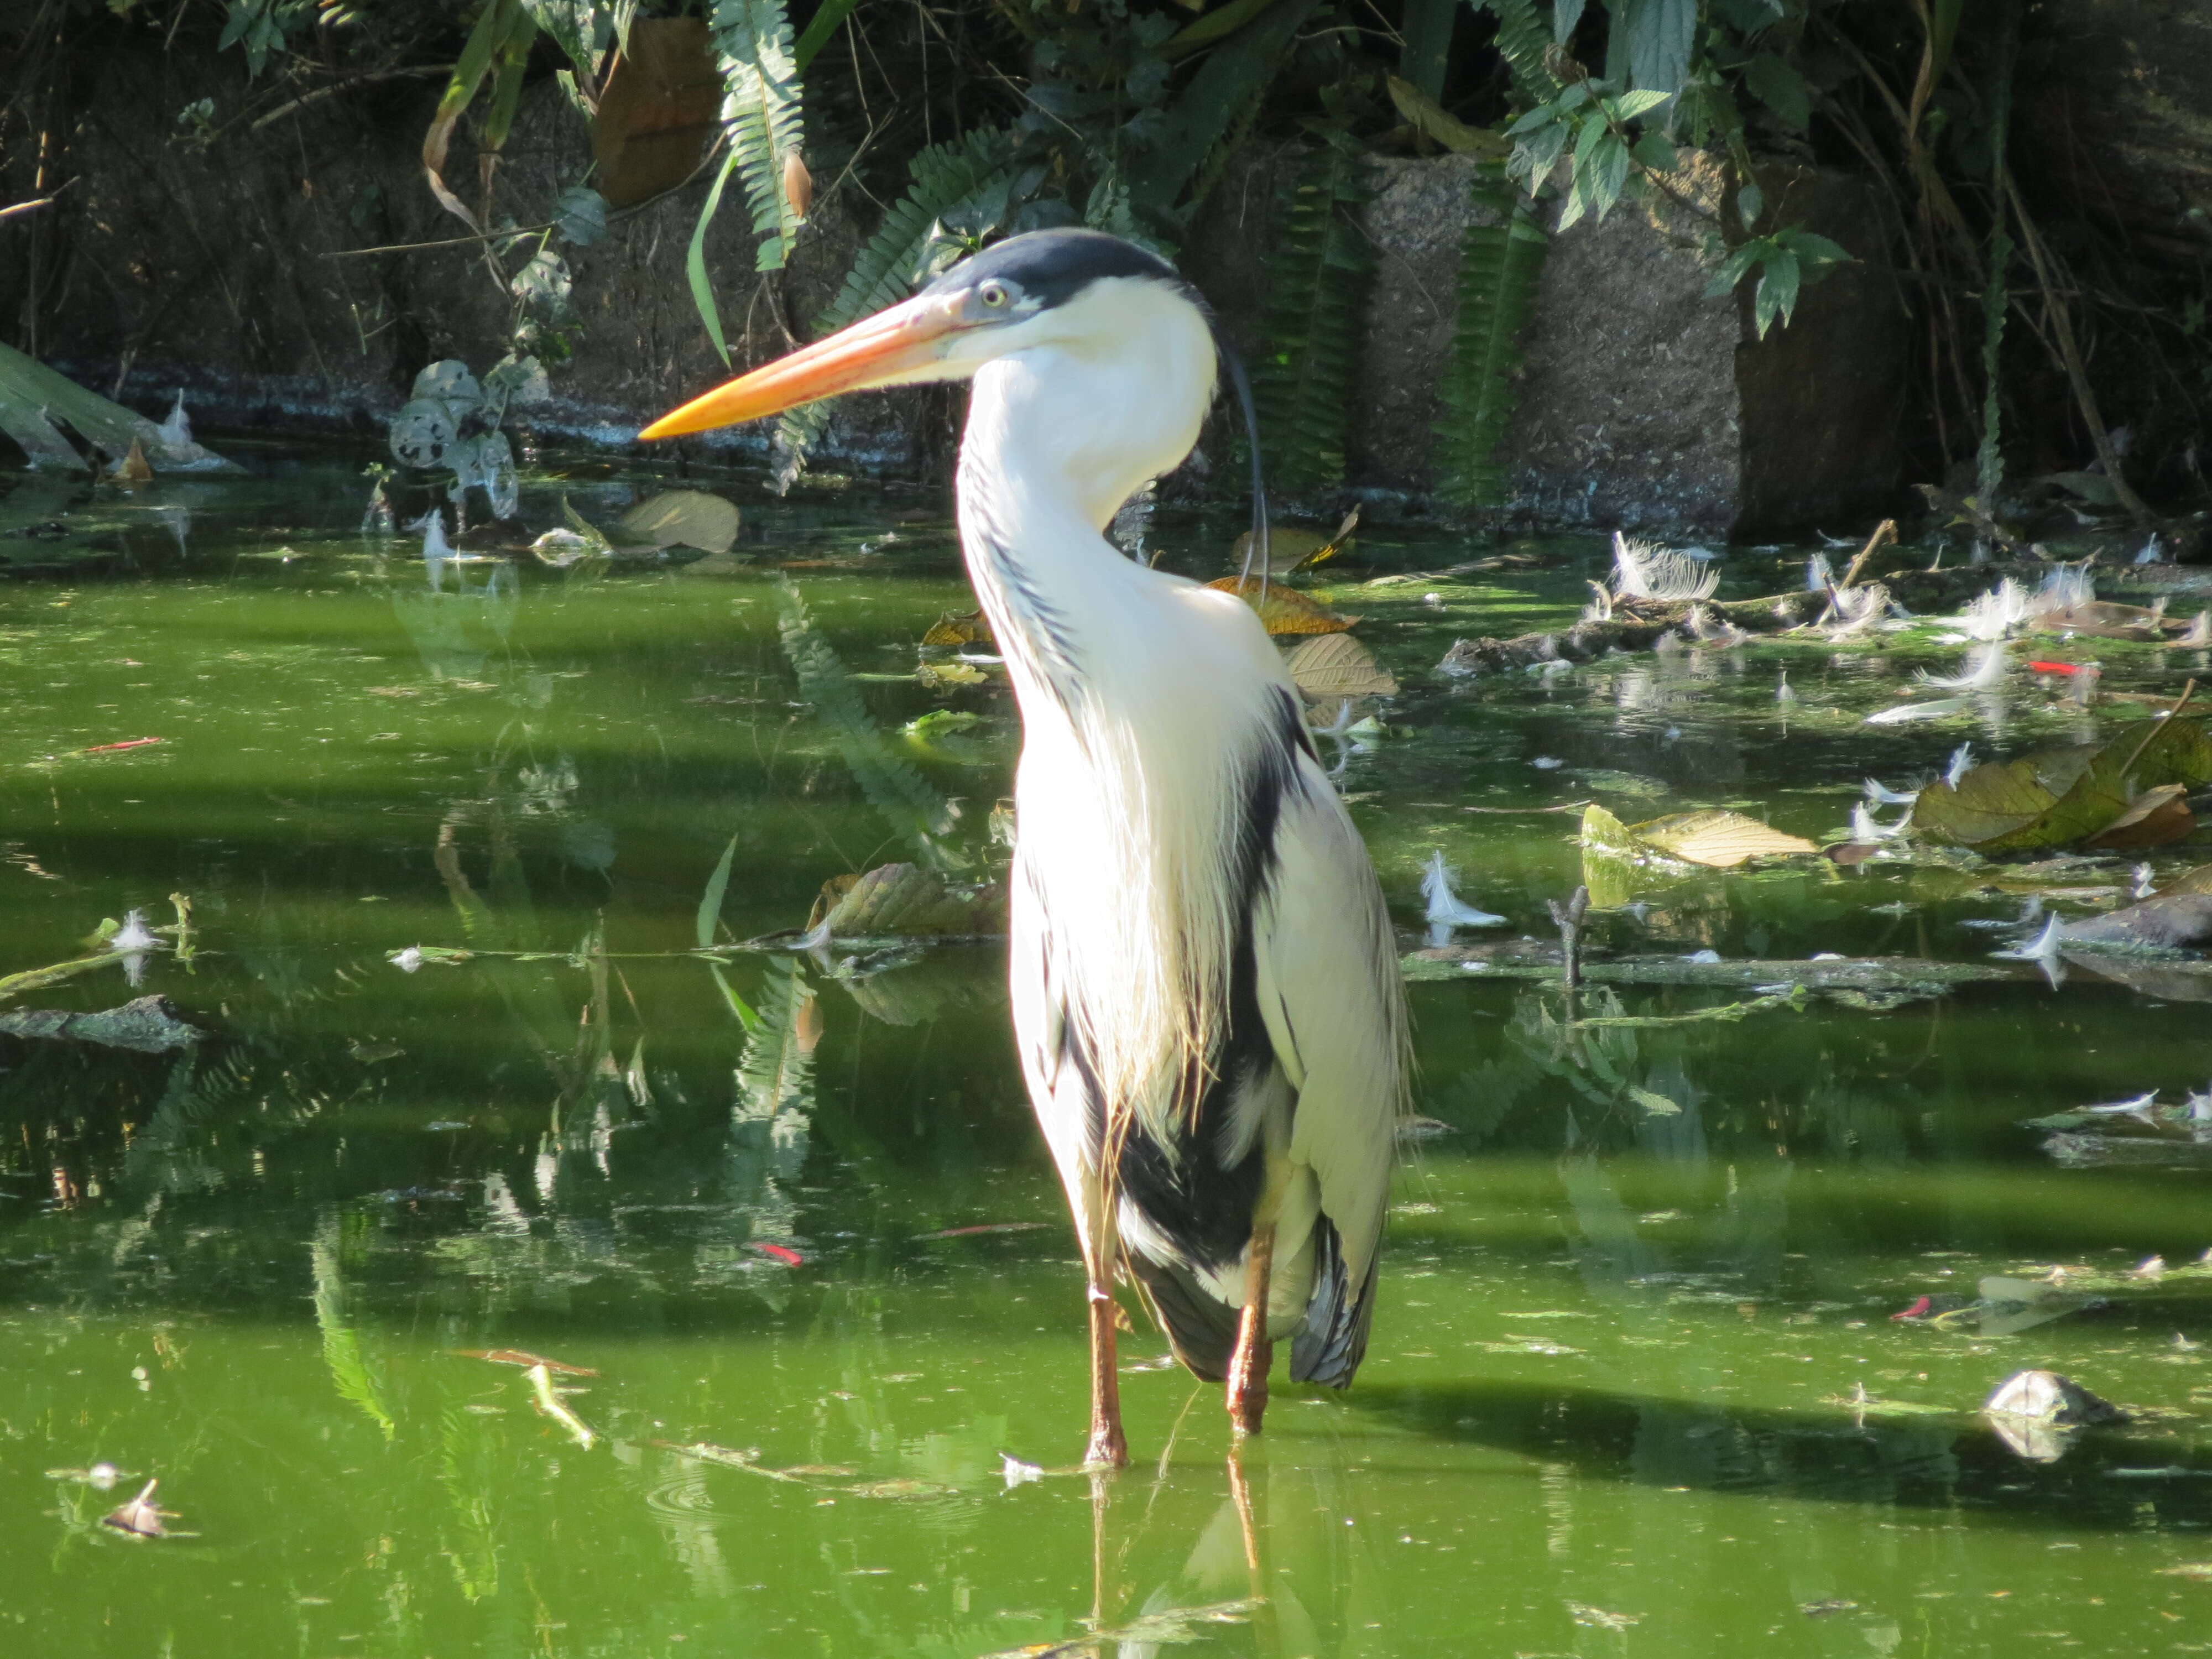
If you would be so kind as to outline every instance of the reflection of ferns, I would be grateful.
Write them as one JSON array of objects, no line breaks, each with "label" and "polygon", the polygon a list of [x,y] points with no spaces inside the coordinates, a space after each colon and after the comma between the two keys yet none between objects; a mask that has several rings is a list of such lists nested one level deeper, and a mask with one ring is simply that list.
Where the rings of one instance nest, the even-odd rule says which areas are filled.
[{"label": "reflection of ferns", "polygon": [[813,1101],[811,1073],[813,1054],[809,1012],[816,994],[794,957],[772,956],[767,959],[765,977],[759,998],[760,1022],[748,1034],[737,1073],[740,1097],[737,1112],[741,1119],[771,1122],[787,1113],[799,1113],[801,1127],[812,1113]]},{"label": "reflection of ferns", "polygon": [[1437,459],[1440,494],[1460,507],[1503,506],[1510,491],[1497,454],[1516,402],[1515,380],[1521,362],[1519,337],[1535,295],[1547,241],[1520,194],[1506,185],[1496,167],[1485,165],[1473,188],[1479,215],[1469,225],[1462,246],[1453,357],[1439,392],[1451,415],[1438,424]]},{"label": "reflection of ferns", "polygon": [[1254,392],[1272,480],[1288,490],[1311,489],[1341,482],[1370,264],[1364,240],[1347,210],[1363,198],[1358,181],[1358,155],[1346,145],[1326,142],[1287,177],[1277,197],[1275,246],[1267,260],[1269,291],[1265,354],[1254,366]]},{"label": "reflection of ferns", "polygon": [[[905,298],[913,289],[915,275],[943,220],[957,217],[982,198],[1004,191],[1012,179],[1012,135],[996,129],[980,129],[920,152],[908,164],[914,182],[904,197],[892,206],[874,236],[860,250],[837,297],[813,320],[816,335],[825,335]],[[826,424],[829,404],[817,402],[784,414],[779,425],[778,440],[787,477],[796,471]]]},{"label": "reflection of ferns", "polygon": [[742,178],[757,232],[763,235],[757,253],[757,270],[778,270],[785,264],[799,220],[785,187],[786,159],[803,146],[801,85],[793,55],[792,34],[782,0],[714,0],[710,18],[716,64],[726,87],[721,118],[731,147],[730,165]]},{"label": "reflection of ferns", "polygon": [[378,1379],[369,1364],[355,1328],[344,1321],[343,1285],[338,1255],[337,1223],[327,1221],[310,1244],[316,1318],[322,1334],[325,1362],[339,1395],[360,1407],[380,1429],[387,1443],[395,1437],[396,1425],[384,1401]]},{"label": "reflection of ferns", "polygon": [[869,800],[927,866],[942,872],[964,862],[939,842],[957,821],[957,810],[913,765],[892,751],[865,708],[842,664],[812,620],[795,586],[786,586],[780,631],[784,650],[797,675],[800,693],[833,733],[839,753]]}]

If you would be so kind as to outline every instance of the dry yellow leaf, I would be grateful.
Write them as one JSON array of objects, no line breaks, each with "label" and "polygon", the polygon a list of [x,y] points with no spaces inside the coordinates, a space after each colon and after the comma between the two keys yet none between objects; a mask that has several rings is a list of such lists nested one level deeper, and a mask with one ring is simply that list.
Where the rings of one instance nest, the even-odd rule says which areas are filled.
[{"label": "dry yellow leaf", "polygon": [[1002,924],[997,908],[1002,897],[995,885],[974,891],[954,891],[937,875],[912,864],[895,862],[857,876],[842,875],[825,882],[806,926],[809,933],[825,928],[830,937],[843,938],[966,934],[994,931]]},{"label": "dry yellow leaf", "polygon": [[924,635],[921,642],[924,647],[956,647],[971,644],[993,644],[994,639],[981,608],[968,613],[945,612]]},{"label": "dry yellow leaf", "polygon": [[2156,896],[2160,896],[2189,894],[2212,894],[2212,863],[2194,867],[2156,889]]},{"label": "dry yellow leaf", "polygon": [[1398,682],[1377,663],[1370,650],[1348,633],[1340,632],[1307,637],[1285,653],[1285,669],[1306,698],[1319,702],[1395,695],[1400,690]]},{"label": "dry yellow leaf", "polygon": [[151,482],[155,476],[140,440],[134,437],[128,454],[116,470],[114,476],[118,483],[127,486],[133,486]]},{"label": "dry yellow leaf", "polygon": [[1231,593],[1243,599],[1258,614],[1270,635],[1331,634],[1345,631],[1360,619],[1337,614],[1304,593],[1255,578],[1228,577],[1207,584],[1210,588]]},{"label": "dry yellow leaf", "polygon": [[1628,827],[1627,834],[1638,842],[1682,861],[1718,868],[1731,868],[1755,857],[1815,854],[1820,849],[1809,841],[1777,830],[1745,815],[1724,810],[1669,815]]}]

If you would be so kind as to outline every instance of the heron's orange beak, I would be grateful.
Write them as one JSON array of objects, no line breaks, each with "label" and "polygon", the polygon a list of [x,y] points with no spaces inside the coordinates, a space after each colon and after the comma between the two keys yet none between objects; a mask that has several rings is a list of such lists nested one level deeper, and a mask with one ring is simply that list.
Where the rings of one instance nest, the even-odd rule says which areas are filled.
[{"label": "heron's orange beak", "polygon": [[657,420],[639,433],[641,439],[653,440],[691,434],[777,414],[787,409],[848,391],[883,385],[938,362],[945,342],[958,331],[957,302],[948,296],[921,295],[886,310],[708,392]]}]

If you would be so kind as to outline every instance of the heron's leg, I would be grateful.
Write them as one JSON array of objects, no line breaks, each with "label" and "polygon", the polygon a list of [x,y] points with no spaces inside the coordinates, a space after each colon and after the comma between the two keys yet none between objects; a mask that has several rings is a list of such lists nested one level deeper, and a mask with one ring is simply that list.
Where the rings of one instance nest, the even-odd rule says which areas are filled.
[{"label": "heron's leg", "polygon": [[1094,1273],[1087,1287],[1090,1337],[1091,1419],[1086,1463],[1119,1468],[1127,1465],[1129,1458],[1121,1419],[1116,1356],[1117,1307],[1103,1273]]},{"label": "heron's leg", "polygon": [[1273,1221],[1255,1227],[1247,1251],[1245,1301],[1226,1378],[1227,1407],[1235,1431],[1239,1434],[1259,1433],[1267,1399],[1267,1374],[1272,1363],[1273,1346],[1267,1336],[1268,1306],[1275,1230]]}]

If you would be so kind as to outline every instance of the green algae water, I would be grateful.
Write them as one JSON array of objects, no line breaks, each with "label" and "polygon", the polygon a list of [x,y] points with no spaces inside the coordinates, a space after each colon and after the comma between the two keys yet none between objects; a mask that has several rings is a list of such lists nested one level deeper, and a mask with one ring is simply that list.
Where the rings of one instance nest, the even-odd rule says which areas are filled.
[{"label": "green algae water", "polygon": [[[348,458],[268,451],[240,477],[113,493],[0,479],[0,975],[96,961],[0,1000],[0,1015],[98,1013],[153,994],[195,1030],[0,1037],[0,1653],[322,1659],[1209,1653],[1267,1656],[2138,1655],[2212,1651],[2212,1165],[2185,1128],[2063,1133],[2024,1121],[2155,1091],[2170,1105],[2212,1079],[2212,981],[2174,963],[1997,963],[2026,903],[2108,903],[2140,879],[2127,860],[1631,871],[1591,924],[1601,952],[1648,962],[1900,956],[2002,976],[1832,994],[1607,982],[1577,1001],[1495,959],[1432,958],[1413,989],[1422,1076],[1367,1365],[1345,1396],[1279,1385],[1265,1433],[1231,1466],[1218,1390],[1194,1386],[1140,1322],[1122,1351],[1133,1468],[1083,1475],[1084,1333],[1073,1242],[1019,1085],[994,942],[793,950],[825,880],[906,860],[976,884],[1000,868],[1017,718],[993,664],[915,647],[939,616],[970,608],[941,502],[825,494],[787,504],[732,482],[746,526],[726,554],[548,567],[495,551],[426,565],[416,540],[358,532],[365,483]],[[1862,718],[1958,654],[1923,629],[1875,652],[1792,640],[1456,682],[1435,669],[1452,640],[1571,619],[1602,561],[1596,542],[1498,548],[1373,531],[1320,587],[1404,689],[1328,744],[1413,951],[1426,945],[1419,869],[1438,850],[1504,926],[1456,939],[1552,938],[1545,905],[1585,879],[1577,815],[1735,808],[1819,843],[1843,838],[1866,774],[1902,787],[1970,741],[1984,757],[2093,738],[2127,720],[2019,676],[1949,718],[1887,731]],[[2122,1423],[2012,1443],[1977,1408],[2002,1378],[2031,1366],[2059,1370],[2125,1411]],[[648,481],[592,464],[531,477],[525,516],[610,519]],[[2107,687],[2172,694],[2203,653],[2103,641]],[[1235,526],[1161,515],[1146,535],[1170,567],[1218,574]],[[1724,562],[1731,596],[1796,585],[1780,554],[1741,550]],[[164,1537],[102,1524],[152,1480]],[[2151,879],[2212,859],[2184,845],[2151,854]]]}]

